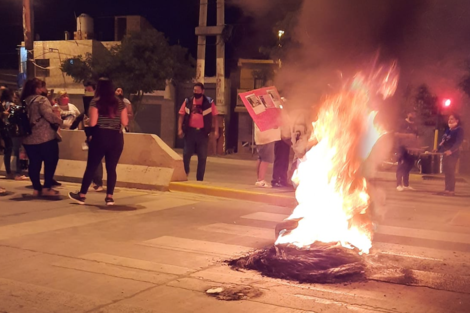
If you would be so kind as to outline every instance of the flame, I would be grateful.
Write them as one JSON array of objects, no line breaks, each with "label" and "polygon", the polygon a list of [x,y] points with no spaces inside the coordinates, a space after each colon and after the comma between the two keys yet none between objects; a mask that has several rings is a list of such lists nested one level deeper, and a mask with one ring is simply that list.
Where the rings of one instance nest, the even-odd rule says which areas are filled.
[{"label": "flame", "polygon": [[317,121],[313,123],[314,131],[310,140],[318,143],[306,154],[293,176],[293,180],[298,186],[296,193],[298,205],[287,220],[299,220],[297,228],[289,232],[282,233],[275,244],[292,244],[300,248],[309,246],[317,241],[328,243],[338,242],[349,248],[356,247],[363,253],[368,253],[372,245],[373,228],[368,209],[371,201],[366,180],[361,174],[362,166],[376,143],[385,131],[374,123],[377,112],[371,109],[371,96],[374,90],[385,98],[391,96],[395,91],[398,77],[395,73],[396,63],[386,71],[382,67],[367,80],[362,74],[357,74],[350,85],[338,94],[326,99],[320,109]]}]

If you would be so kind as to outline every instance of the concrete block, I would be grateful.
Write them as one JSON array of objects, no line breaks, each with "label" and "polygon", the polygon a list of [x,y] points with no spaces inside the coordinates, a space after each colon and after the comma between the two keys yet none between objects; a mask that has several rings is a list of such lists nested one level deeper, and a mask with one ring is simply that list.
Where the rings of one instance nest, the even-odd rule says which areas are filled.
[{"label": "concrete block", "polygon": [[[174,151],[162,140],[156,135],[148,134],[126,133],[124,136],[124,150],[121,156],[117,169],[118,181],[117,186],[131,188],[135,188],[157,190],[168,190],[170,182],[175,182],[186,181],[187,177],[184,169],[182,157]],[[56,172],[56,177],[62,181],[77,182],[81,182],[86,167],[86,163],[88,152],[82,150],[82,145],[85,140],[85,135],[83,131],[75,131],[61,130],[61,134],[63,139],[59,146],[59,163]],[[2,163],[0,166],[0,173],[4,173],[4,167]],[[106,181],[106,169],[104,166],[104,178]]]}]

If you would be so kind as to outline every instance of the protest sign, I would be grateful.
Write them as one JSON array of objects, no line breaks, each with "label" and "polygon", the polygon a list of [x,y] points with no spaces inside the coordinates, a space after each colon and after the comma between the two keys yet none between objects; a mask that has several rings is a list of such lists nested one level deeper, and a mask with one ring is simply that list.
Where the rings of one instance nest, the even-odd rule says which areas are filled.
[{"label": "protest sign", "polygon": [[282,101],[276,87],[266,87],[247,92],[241,93],[239,95],[253,120],[260,130],[263,131],[280,127],[281,121],[281,115]]}]

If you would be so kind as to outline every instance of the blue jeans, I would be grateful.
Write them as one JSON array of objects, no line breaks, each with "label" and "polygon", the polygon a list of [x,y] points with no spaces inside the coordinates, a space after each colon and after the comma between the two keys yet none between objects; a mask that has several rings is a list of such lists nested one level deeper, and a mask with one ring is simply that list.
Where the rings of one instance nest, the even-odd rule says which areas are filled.
[{"label": "blue jeans", "polygon": [[202,129],[189,128],[185,134],[184,141],[184,145],[183,156],[184,166],[186,174],[189,174],[190,168],[190,159],[195,152],[198,158],[197,175],[197,181],[203,181],[205,172],[207,156],[208,152],[208,147],[209,137],[207,133]]}]

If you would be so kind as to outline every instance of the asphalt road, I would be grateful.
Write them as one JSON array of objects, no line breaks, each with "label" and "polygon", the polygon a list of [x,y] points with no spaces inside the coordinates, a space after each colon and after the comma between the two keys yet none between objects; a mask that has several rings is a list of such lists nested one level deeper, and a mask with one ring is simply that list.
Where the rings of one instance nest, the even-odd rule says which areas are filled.
[{"label": "asphalt road", "polygon": [[[470,306],[470,189],[466,184],[458,184],[459,196],[452,198],[436,196],[431,193],[442,189],[443,181],[419,181],[414,184],[418,191],[398,193],[392,181],[381,180],[375,185],[386,194],[384,218],[377,231],[370,256],[380,262],[385,259],[397,269],[405,269],[414,279],[405,283],[392,279],[394,272],[379,272],[368,282],[332,285],[305,284],[263,277],[255,272],[232,271],[224,261],[274,243],[274,226],[289,214],[292,209],[259,203],[178,192],[165,193],[118,189],[115,195],[117,205],[111,210],[104,207],[104,194],[90,193],[88,206],[74,205],[66,198],[54,201],[32,199],[27,196],[31,191],[25,182],[0,180],[0,184],[13,193],[0,199],[0,312],[270,312],[470,312]],[[211,288],[221,288],[228,292],[246,292],[248,299],[239,301],[224,301],[207,295],[205,291]],[[68,184],[62,188],[63,194],[77,189],[77,185]]]}]

